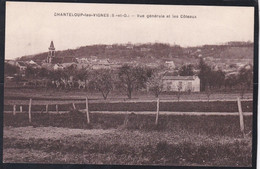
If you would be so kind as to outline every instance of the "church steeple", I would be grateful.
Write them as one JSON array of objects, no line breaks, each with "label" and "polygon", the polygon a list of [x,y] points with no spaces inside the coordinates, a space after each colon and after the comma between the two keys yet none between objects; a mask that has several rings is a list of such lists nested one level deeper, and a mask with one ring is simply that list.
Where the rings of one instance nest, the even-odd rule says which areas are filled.
[{"label": "church steeple", "polygon": [[52,40],[49,48],[49,50],[55,50],[55,48]]},{"label": "church steeple", "polygon": [[51,41],[50,46],[48,49],[49,49],[47,60],[47,63],[51,63],[53,58],[54,56],[55,58],[55,49],[53,41]]}]

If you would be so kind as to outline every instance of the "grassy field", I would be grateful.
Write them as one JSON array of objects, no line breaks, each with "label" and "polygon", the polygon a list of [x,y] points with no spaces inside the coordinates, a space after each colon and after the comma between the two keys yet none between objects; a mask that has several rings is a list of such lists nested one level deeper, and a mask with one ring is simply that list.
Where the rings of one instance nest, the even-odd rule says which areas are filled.
[{"label": "grassy field", "polygon": [[[64,100],[70,100],[85,99],[86,96],[93,100],[103,100],[101,93],[97,92],[92,92],[81,90],[73,90],[69,91],[49,89],[48,90],[44,89],[11,89],[5,88],[4,92],[4,96],[8,102],[8,100],[22,100],[26,99],[26,102],[30,98],[37,99],[41,99],[48,98],[45,100],[51,99],[51,101],[56,101],[53,99]],[[213,92],[210,96],[210,100],[235,100],[241,94],[238,92]],[[192,94],[184,93],[181,95],[180,100],[208,100],[206,93],[201,92],[199,93],[190,93]],[[133,98],[130,100],[153,100],[157,98],[151,93],[143,92],[142,90],[137,92],[133,92]],[[107,100],[118,100],[122,101],[124,100],[128,100],[125,92],[120,92],[112,91],[108,96]],[[177,100],[177,94],[171,93],[162,93],[160,96],[161,99],[172,100]],[[253,99],[253,93],[251,92],[249,93],[245,93],[244,96],[245,99]]]},{"label": "grassy field", "polygon": [[[239,124],[239,117],[235,115],[172,115],[159,115],[159,124],[155,126],[155,114],[141,114],[145,111],[156,111],[156,104],[154,96],[146,92],[134,93],[133,98],[129,101],[123,93],[110,93],[108,100],[104,101],[99,93],[91,93],[79,91],[63,91],[31,89],[5,89],[4,116],[3,160],[7,163],[65,163],[88,164],[116,164],[194,166],[231,166],[250,167],[252,160],[252,115],[244,116],[246,137],[242,136]],[[210,96],[211,101],[207,103],[206,93],[183,94],[179,103],[175,94],[161,94],[160,111],[199,112],[211,113],[216,112],[238,112],[236,100],[240,93],[215,93]],[[85,113],[77,111],[72,111],[72,103],[75,103],[77,109],[85,109],[85,96],[89,97],[90,124],[86,123]],[[244,112],[252,112],[253,101],[242,100],[242,108]],[[28,108],[29,98],[33,98],[32,107],[32,123],[28,123]],[[45,113],[45,104],[49,104],[49,111],[55,111],[55,104],[59,104],[59,111],[64,111],[68,113]],[[12,111],[15,103],[19,112],[19,105],[23,105],[23,113],[12,114],[5,111]],[[97,111],[125,111],[125,114],[105,114]],[[244,98],[252,100],[252,93],[247,93]],[[137,114],[130,114],[133,110]],[[37,114],[36,111],[43,111]]]},{"label": "grassy field", "polygon": [[[165,102],[160,102],[160,111],[187,112],[238,112],[238,107],[236,101],[210,101],[212,102],[195,101],[170,102],[163,101]],[[89,111],[156,111],[157,107],[157,103],[155,101],[151,102],[145,102],[140,101],[136,102],[101,102],[97,103],[89,102]],[[73,103],[75,103],[76,109],[86,109],[86,103],[81,101],[82,102],[74,102],[74,101],[70,103],[66,102],[57,103],[59,107],[59,111],[69,111],[73,109]],[[253,112],[253,101],[242,101],[242,110],[245,112]],[[33,102],[32,105],[32,111],[41,111],[46,112],[46,105],[42,104],[37,104]],[[29,107],[28,104],[20,104],[16,101],[17,111],[19,111],[21,105],[22,106],[23,111],[28,111]],[[52,103],[48,105],[48,111],[56,111],[56,104]],[[4,106],[4,111],[12,111],[14,106],[9,104]]]},{"label": "grassy field", "polygon": [[27,123],[27,114],[21,114],[14,118],[11,114],[4,114],[4,162],[57,163],[102,164],[121,164],[154,165],[168,165],[217,166],[251,166],[252,156],[252,116],[245,116],[245,131],[247,135],[243,138],[239,129],[239,118],[236,116],[214,116],[160,115],[158,126],[154,125],[155,115],[113,114],[91,114],[91,124],[86,124],[85,115],[78,112],[73,112],[66,114],[42,114],[32,117],[32,124]]},{"label": "grassy field", "polygon": [[[59,111],[69,111],[73,108],[72,103],[75,103],[77,109],[85,109],[85,101],[86,93],[82,92],[79,93],[59,91],[55,92],[41,90],[31,89],[32,90],[26,89],[19,91],[15,89],[9,89],[5,91],[4,108],[5,111],[13,111],[13,105],[17,106],[17,111],[19,111],[21,105],[24,111],[28,111],[29,98],[32,98],[32,111],[45,111],[47,103],[49,111],[56,111],[56,104],[59,104]],[[234,93],[219,93],[213,94],[212,99],[208,102],[205,98],[201,100],[205,94],[201,93],[194,93],[190,95],[186,94],[182,97],[186,97],[186,101],[184,98],[179,102],[175,98],[174,100],[175,95],[161,95],[160,111],[165,111],[198,112],[237,112],[238,110],[236,101],[238,94]],[[156,111],[156,99],[149,94],[139,93],[138,95],[138,99],[135,98],[130,100],[127,99],[123,99],[122,94],[116,97],[105,100],[98,97],[98,93],[88,93],[89,99],[89,107],[90,111]],[[252,112],[253,108],[253,104],[252,100],[242,100],[242,108],[244,112]],[[251,98],[252,93],[247,93],[245,98]],[[113,92],[112,96],[116,94]],[[170,96],[173,99],[169,99]]]}]

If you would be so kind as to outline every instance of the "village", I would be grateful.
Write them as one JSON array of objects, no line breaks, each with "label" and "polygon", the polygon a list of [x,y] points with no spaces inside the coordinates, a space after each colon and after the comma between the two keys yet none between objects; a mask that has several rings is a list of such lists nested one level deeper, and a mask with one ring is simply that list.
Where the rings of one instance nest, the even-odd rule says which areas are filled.
[{"label": "village", "polygon": [[[252,78],[243,79],[239,79],[239,71],[242,70],[247,74],[252,74],[252,67],[250,59],[236,59],[241,62],[234,62],[235,59],[228,59],[225,63],[219,58],[213,58],[210,53],[214,52],[214,47],[206,51],[207,57],[201,57],[206,54],[199,49],[194,50],[192,49],[188,50],[189,57],[194,57],[201,61],[194,64],[188,62],[181,65],[175,65],[174,59],[170,60],[166,60],[148,63],[143,63],[135,60],[129,61],[117,61],[106,58],[101,59],[96,56],[84,57],[67,56],[67,57],[56,56],[56,51],[53,41],[51,41],[46,58],[42,60],[37,60],[33,59],[25,61],[20,60],[6,60],[5,63],[12,66],[15,69],[13,75],[8,69],[5,78],[9,88],[13,84],[26,87],[26,86],[51,87],[67,89],[77,88],[80,89],[92,89],[107,93],[105,99],[109,92],[121,87],[124,81],[115,75],[122,71],[124,66],[128,66],[129,72],[133,76],[132,83],[126,82],[125,86],[128,98],[131,98],[131,93],[135,90],[153,92],[157,98],[161,92],[199,92],[209,90],[223,91],[223,88],[234,88],[240,90],[243,95],[246,90],[249,90],[252,83]],[[139,79],[135,77],[135,68],[140,69],[143,74]],[[132,50],[137,47],[129,43],[124,46],[128,50]],[[148,52],[151,50],[148,46],[137,49],[143,52]],[[90,72],[98,74],[102,73],[99,80],[96,75],[92,76],[95,80],[91,79]],[[111,50],[114,46],[108,44],[104,49]],[[241,85],[235,85],[239,83],[246,87],[241,88]],[[228,45],[235,45],[233,43]]]}]

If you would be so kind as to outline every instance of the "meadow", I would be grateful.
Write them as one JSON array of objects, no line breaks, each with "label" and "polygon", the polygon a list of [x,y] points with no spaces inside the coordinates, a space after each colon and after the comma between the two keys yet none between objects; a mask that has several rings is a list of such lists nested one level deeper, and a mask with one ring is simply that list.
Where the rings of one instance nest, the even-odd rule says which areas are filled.
[{"label": "meadow", "polygon": [[252,158],[252,116],[245,116],[245,138],[240,131],[238,116],[221,116],[213,115],[209,116],[175,115],[160,115],[158,125],[155,125],[155,115],[148,115],[128,113],[124,114],[114,114],[90,113],[91,124],[87,124],[86,121],[85,113],[75,111],[64,114],[32,114],[32,123],[28,123],[27,114],[16,114],[14,118],[10,113],[4,115],[4,162],[53,163],[101,164],[121,164],[144,165],[172,165],[177,166],[181,165],[200,166],[251,166]]},{"label": "meadow", "polygon": [[[212,94],[212,98],[208,102],[204,93],[185,94],[179,102],[174,95],[164,94],[160,96],[160,111],[166,111],[170,114],[159,114],[158,125],[155,124],[156,112],[156,99],[151,95],[135,94],[133,99],[129,100],[125,99],[123,95],[117,95],[112,93],[108,100],[103,100],[99,94],[95,94],[80,92],[49,91],[30,89],[24,89],[20,91],[16,89],[5,90],[3,153],[3,163],[33,163],[78,164],[106,164],[151,165],[192,166],[222,166],[229,167],[233,166],[246,167],[252,166],[252,114],[244,116],[245,130],[245,136],[241,133],[236,99],[239,93],[218,93]],[[253,112],[252,93],[247,93],[242,101],[242,111],[247,112]],[[90,124],[87,123],[85,110],[85,98],[87,94],[89,100]],[[32,111],[32,122],[28,122],[28,106],[29,98],[33,98]],[[14,103],[18,106],[15,116],[12,112]],[[45,104],[49,104],[49,114],[45,110]],[[55,112],[55,104],[59,104],[59,112]],[[195,115],[196,112],[203,112],[208,115]],[[19,113],[19,106],[23,105],[23,112]],[[177,111],[184,113],[180,115],[172,113]],[[74,102],[77,110],[73,110],[72,103]],[[154,114],[146,114],[146,111],[154,112]],[[224,115],[228,112],[234,115]],[[217,116],[211,113],[218,112]]]}]

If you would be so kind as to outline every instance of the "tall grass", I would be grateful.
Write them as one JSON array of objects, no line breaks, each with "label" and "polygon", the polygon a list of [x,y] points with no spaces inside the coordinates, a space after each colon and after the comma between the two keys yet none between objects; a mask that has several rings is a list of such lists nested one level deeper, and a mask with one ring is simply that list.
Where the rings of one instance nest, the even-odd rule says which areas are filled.
[{"label": "tall grass", "polygon": [[[62,127],[68,128],[95,129],[129,129],[133,130],[154,131],[186,131],[190,133],[202,134],[216,136],[216,135],[225,136],[231,136],[236,137],[241,135],[238,116],[207,116],[203,115],[201,116],[179,115],[159,115],[159,122],[157,126],[155,124],[155,115],[134,114],[130,119],[129,115],[119,114],[111,114],[91,113],[90,118],[91,124],[87,124],[85,114],[77,111],[74,111],[69,113],[63,114],[48,114],[44,113],[40,114],[32,114],[32,125],[28,121],[28,114],[24,113],[19,113],[14,116],[11,114],[4,114],[4,126],[15,126],[13,127],[29,126],[31,125],[35,127],[45,126]],[[252,116],[244,116],[245,126],[245,133],[252,133]]]}]

